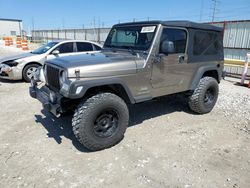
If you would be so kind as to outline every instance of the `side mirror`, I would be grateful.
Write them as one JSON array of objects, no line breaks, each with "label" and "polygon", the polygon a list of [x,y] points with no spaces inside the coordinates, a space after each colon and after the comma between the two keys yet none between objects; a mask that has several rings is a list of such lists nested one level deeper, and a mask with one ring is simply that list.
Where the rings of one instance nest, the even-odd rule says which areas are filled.
[{"label": "side mirror", "polygon": [[175,52],[175,50],[174,43],[171,41],[166,40],[162,42],[160,49],[160,53],[166,54],[167,55]]},{"label": "side mirror", "polygon": [[52,54],[56,56],[61,53],[58,51],[60,50],[55,50],[51,52],[53,53]]}]

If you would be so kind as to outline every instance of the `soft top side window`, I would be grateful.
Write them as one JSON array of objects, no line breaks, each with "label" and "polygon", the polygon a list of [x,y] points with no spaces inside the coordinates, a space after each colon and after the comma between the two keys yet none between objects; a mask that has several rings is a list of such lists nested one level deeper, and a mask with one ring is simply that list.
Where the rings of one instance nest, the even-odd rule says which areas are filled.
[{"label": "soft top side window", "polygon": [[196,56],[202,56],[215,55],[219,54],[221,49],[220,38],[219,33],[208,31],[196,31],[194,35],[193,50],[193,55]]}]

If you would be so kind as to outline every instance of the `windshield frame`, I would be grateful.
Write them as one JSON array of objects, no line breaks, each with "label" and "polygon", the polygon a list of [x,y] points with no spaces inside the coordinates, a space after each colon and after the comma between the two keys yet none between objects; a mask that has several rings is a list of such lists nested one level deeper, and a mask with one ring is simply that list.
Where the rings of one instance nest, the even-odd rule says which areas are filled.
[{"label": "windshield frame", "polygon": [[[109,33],[105,42],[104,41],[103,49],[110,49],[114,50],[131,51],[146,52],[150,51],[151,48],[156,37],[159,26],[159,24],[152,24],[148,23],[150,24],[139,24],[121,25],[117,25],[113,27],[112,28]],[[141,31],[143,27],[155,27],[154,31],[150,33],[154,33],[153,34],[152,39],[151,38],[150,45],[146,47],[148,48],[146,49],[139,49],[134,46],[111,45],[113,44],[108,41],[109,40],[113,40],[109,38],[113,36],[112,32],[116,29],[123,28],[130,28],[132,27],[141,27]],[[149,33],[151,32],[147,32]]]},{"label": "windshield frame", "polygon": [[[57,45],[59,44],[59,42],[55,42],[53,41],[51,42],[50,42],[46,44],[45,44],[31,52],[33,54],[40,55],[45,53],[49,51]],[[46,50],[46,47],[50,47],[48,48]]]}]

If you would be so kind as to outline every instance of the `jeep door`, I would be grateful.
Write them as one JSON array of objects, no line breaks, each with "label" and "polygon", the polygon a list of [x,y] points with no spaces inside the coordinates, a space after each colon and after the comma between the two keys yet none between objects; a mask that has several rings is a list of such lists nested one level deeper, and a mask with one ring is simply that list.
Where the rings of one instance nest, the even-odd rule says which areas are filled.
[{"label": "jeep door", "polygon": [[[184,91],[187,87],[190,80],[190,73],[187,66],[187,54],[188,32],[186,29],[179,28],[175,28],[163,27],[160,39],[159,46],[159,50],[157,50],[153,63],[151,83],[153,88],[159,92],[155,95],[160,95],[174,93]],[[162,53],[161,47],[164,41],[172,44],[173,48],[171,52],[167,53]]]}]

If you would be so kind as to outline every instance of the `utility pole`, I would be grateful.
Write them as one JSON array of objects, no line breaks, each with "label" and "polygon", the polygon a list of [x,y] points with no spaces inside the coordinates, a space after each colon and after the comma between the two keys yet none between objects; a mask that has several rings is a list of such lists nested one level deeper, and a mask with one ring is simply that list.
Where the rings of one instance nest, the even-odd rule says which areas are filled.
[{"label": "utility pole", "polygon": [[95,16],[93,20],[93,26],[95,30],[96,21]]},{"label": "utility pole", "polygon": [[86,31],[84,32],[85,25],[83,24],[82,23],[82,27],[83,39],[84,37],[86,41]]},{"label": "utility pole", "polygon": [[35,28],[35,24],[33,16],[32,18],[32,28],[33,32]]},{"label": "utility pole", "polygon": [[201,0],[201,4],[200,17],[200,22],[202,22],[203,16],[204,2],[204,0]]},{"label": "utility pole", "polygon": [[62,20],[62,29],[65,29],[65,21],[63,17]]},{"label": "utility pole", "polygon": [[[33,32],[35,36],[35,30],[34,32],[35,28],[35,24],[34,17],[32,17],[32,38],[33,36]],[[33,41],[34,40],[36,40],[34,35]],[[21,33],[21,37],[24,37],[22,35]]]},{"label": "utility pole", "polygon": [[101,26],[101,21],[99,16],[98,18],[98,28],[102,27]]},{"label": "utility pole", "polygon": [[94,34],[94,38],[95,42],[97,42],[96,35],[96,28],[95,30],[96,26],[96,20],[94,16],[93,23]]},{"label": "utility pole", "polygon": [[218,12],[218,8],[217,8],[219,1],[217,0],[211,0],[212,2],[212,22],[214,22],[216,17],[216,13]]}]

